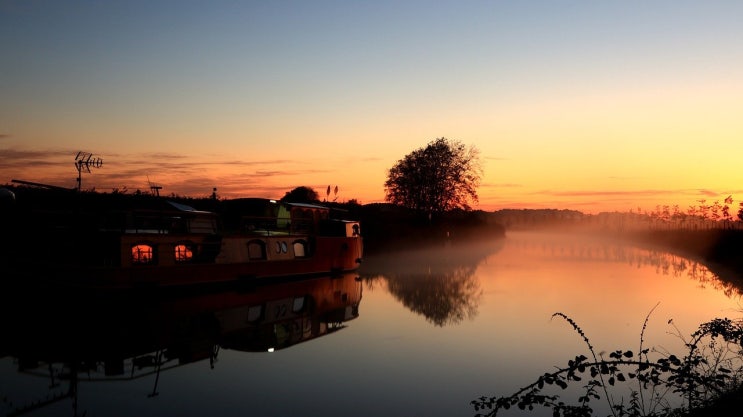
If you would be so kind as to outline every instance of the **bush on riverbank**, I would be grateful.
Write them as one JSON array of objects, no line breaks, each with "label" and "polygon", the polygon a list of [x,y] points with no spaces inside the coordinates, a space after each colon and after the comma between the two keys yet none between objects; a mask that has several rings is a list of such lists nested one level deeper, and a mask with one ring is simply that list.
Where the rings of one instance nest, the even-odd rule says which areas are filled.
[{"label": "bush on riverbank", "polygon": [[[499,397],[482,397],[472,402],[477,411],[493,417],[500,410],[512,408],[531,409],[538,406],[551,408],[555,416],[591,416],[593,411],[590,405],[598,400],[608,401],[613,416],[679,416],[702,417],[739,415],[743,401],[743,322],[719,318],[702,324],[686,344],[688,351],[684,357],[668,355],[650,359],[648,349],[637,352],[618,350],[611,353],[608,359],[596,354],[588,339],[574,321],[561,313],[556,313],[571,324],[588,345],[592,357],[578,356],[556,371],[545,373],[534,382],[511,396]],[[743,232],[739,230],[712,229],[708,230],[652,230],[619,235],[640,246],[650,246],[669,251],[700,261],[723,280],[743,288]],[[649,408],[645,406],[652,397],[641,394],[648,388],[661,389],[679,395],[684,401],[682,407],[673,407],[668,403],[661,405],[662,395],[655,404],[659,408]],[[573,383],[585,389],[574,405],[554,394],[545,394],[542,390],[549,386],[565,389]],[[611,389],[620,384],[636,383],[629,399],[617,403],[610,397]]]},{"label": "bush on riverbank", "polygon": [[[579,355],[554,371],[546,373],[512,395],[499,397],[481,397],[471,402],[479,416],[496,416],[499,411],[514,408],[530,410],[540,407],[551,409],[553,416],[593,416],[595,403],[605,401],[613,417],[707,416],[714,415],[730,415],[733,409],[739,415],[739,402],[743,395],[743,321],[716,319],[702,324],[688,339],[683,338],[688,351],[682,357],[643,347],[644,335],[649,316],[645,319],[640,336],[640,351],[614,350],[605,357],[603,352],[597,354],[589,339],[575,321],[560,312],[552,316],[566,320],[586,343],[590,356]],[[578,385],[575,403],[568,402],[553,392],[557,389],[565,390],[572,385]],[[629,397],[613,392],[620,386],[629,389]]]}]

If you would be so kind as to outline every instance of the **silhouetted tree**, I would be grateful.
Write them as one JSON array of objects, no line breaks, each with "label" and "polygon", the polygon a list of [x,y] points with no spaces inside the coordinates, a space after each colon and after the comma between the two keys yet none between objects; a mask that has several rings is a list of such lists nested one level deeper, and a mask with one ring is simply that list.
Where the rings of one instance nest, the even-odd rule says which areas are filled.
[{"label": "silhouetted tree", "polygon": [[718,221],[720,218],[720,211],[722,207],[719,201],[715,201],[711,207],[710,206],[711,218],[714,221]]},{"label": "silhouetted tree", "polygon": [[319,196],[317,192],[313,189],[309,187],[305,186],[299,186],[288,192],[284,196],[281,200],[285,202],[300,203],[313,203],[319,201]]},{"label": "silhouetted tree", "polygon": [[698,215],[703,219],[705,219],[708,217],[708,213],[710,206],[706,205],[706,199],[701,199],[697,201],[700,203],[699,207],[697,211]]},{"label": "silhouetted tree", "polygon": [[430,142],[426,147],[415,150],[396,163],[388,172],[388,178],[385,183],[386,201],[429,214],[443,212],[458,208],[470,210],[469,203],[478,201],[477,188],[480,182],[481,170],[478,150],[472,146],[468,147],[459,142],[442,137]]}]

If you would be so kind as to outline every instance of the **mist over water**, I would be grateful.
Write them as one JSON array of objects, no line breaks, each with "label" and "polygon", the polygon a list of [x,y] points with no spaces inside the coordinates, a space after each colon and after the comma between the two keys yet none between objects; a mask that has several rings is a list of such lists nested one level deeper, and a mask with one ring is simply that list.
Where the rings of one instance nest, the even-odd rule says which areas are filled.
[{"label": "mist over water", "polygon": [[[2,315],[9,333],[2,343],[0,375],[3,415],[52,394],[65,395],[68,384],[59,373],[52,389],[45,360],[61,370],[82,358],[104,358],[113,352],[94,352],[127,340],[127,346],[145,346],[139,355],[164,346],[174,353],[177,339],[182,358],[191,351],[190,360],[163,372],[132,379],[120,377],[113,381],[93,381],[97,368],[87,359],[87,373],[80,373],[76,402],[79,414],[98,415],[236,415],[411,416],[473,416],[470,401],[482,395],[507,395],[579,354],[586,354],[586,345],[566,321],[551,316],[556,312],[564,313],[580,325],[598,352],[638,348],[641,328],[649,310],[658,305],[648,321],[645,346],[672,353],[684,344],[674,333],[687,335],[711,317],[740,317],[740,290],[722,282],[702,264],[662,251],[631,247],[616,241],[554,234],[509,233],[507,238],[469,245],[453,244],[426,250],[416,249],[369,256],[356,275],[342,278],[319,277],[308,290],[308,281],[210,294],[211,308],[201,295],[192,299],[149,300],[146,308],[160,313],[150,317],[144,306],[128,305],[130,313],[108,320],[102,310],[94,323],[97,328],[85,329],[73,322],[55,320],[54,338],[34,345],[23,342],[23,335],[48,333],[44,320],[26,320],[21,316],[35,310],[34,317],[52,317],[64,310],[49,311],[44,305],[18,304]],[[341,316],[306,319],[338,323],[337,330],[314,333],[299,343],[287,344],[271,353],[263,349],[247,349],[250,334],[243,330],[225,335],[227,317],[233,330],[242,328],[239,320],[224,311],[250,313],[250,305],[276,303],[311,292],[318,305],[336,305]],[[34,410],[27,415],[73,415],[72,399],[68,398]],[[267,323],[265,331],[276,337],[276,324]],[[199,346],[216,355],[197,356]],[[136,331],[149,322],[147,332]],[[31,358],[40,365],[30,369]],[[142,319],[132,326],[132,316]],[[226,310],[225,300],[235,301]],[[157,396],[150,395],[157,383]]]}]

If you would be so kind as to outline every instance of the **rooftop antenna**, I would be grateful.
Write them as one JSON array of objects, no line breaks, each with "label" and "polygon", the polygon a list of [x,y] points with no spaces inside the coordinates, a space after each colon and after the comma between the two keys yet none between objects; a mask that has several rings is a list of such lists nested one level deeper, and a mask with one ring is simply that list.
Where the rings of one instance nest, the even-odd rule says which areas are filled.
[{"label": "rooftop antenna", "polygon": [[81,184],[82,172],[91,173],[90,168],[100,168],[103,164],[102,158],[97,157],[93,157],[93,154],[87,152],[79,151],[75,159],[75,165],[78,173],[77,182],[77,190],[80,191],[81,189]]},{"label": "rooftop antenna", "polygon": [[164,187],[161,186],[151,182],[149,178],[149,176],[147,176],[147,180],[150,187],[151,192],[153,196],[159,197],[160,195],[159,191]]}]

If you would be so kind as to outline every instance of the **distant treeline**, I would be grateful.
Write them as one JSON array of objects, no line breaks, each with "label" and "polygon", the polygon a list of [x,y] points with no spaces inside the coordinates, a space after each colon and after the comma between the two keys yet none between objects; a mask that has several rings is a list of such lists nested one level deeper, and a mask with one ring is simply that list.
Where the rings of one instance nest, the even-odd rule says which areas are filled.
[{"label": "distant treeline", "polygon": [[492,213],[477,210],[473,211],[454,210],[429,217],[416,212],[412,210],[389,204],[370,204],[347,207],[352,217],[360,220],[364,239],[365,249],[370,252],[404,249],[425,245],[434,245],[450,243],[471,242],[484,239],[503,238],[505,234],[505,227],[497,222]]},{"label": "distant treeline", "polygon": [[563,209],[506,209],[493,212],[494,219],[510,230],[553,229],[568,229],[574,231],[580,230],[595,232],[629,232],[653,230],[698,230],[731,229],[743,230],[743,220],[739,219],[735,220],[724,207],[720,205],[719,215],[715,205],[711,210],[704,210],[693,207],[686,213],[675,210],[669,211],[667,205],[655,211],[649,212],[632,211],[626,212],[603,212],[596,214],[586,214],[579,211]]}]

